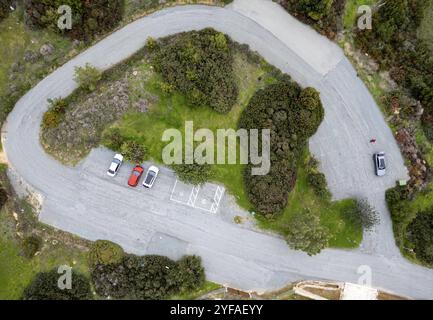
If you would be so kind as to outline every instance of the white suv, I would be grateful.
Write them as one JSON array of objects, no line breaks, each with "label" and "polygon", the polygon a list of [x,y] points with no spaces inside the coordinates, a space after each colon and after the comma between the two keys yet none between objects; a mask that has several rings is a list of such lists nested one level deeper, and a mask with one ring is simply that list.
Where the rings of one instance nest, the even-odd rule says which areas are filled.
[{"label": "white suv", "polygon": [[143,183],[143,186],[150,189],[151,188],[152,188],[155,181],[158,175],[159,171],[159,170],[157,167],[153,166],[151,166],[148,170]]},{"label": "white suv", "polygon": [[119,169],[123,162],[123,156],[120,154],[116,154],[114,157],[108,170],[107,173],[110,177],[115,177],[117,174]]}]

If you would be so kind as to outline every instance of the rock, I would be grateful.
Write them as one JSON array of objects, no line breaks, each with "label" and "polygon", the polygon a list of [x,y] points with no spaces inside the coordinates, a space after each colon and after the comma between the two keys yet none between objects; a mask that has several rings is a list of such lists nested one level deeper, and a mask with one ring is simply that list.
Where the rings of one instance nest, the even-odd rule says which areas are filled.
[{"label": "rock", "polygon": [[29,62],[36,62],[39,57],[38,53],[35,52],[30,50],[27,50],[24,54],[24,61]]},{"label": "rock", "polygon": [[46,56],[51,55],[54,51],[54,46],[52,44],[48,43],[42,46],[39,51],[42,56]]},{"label": "rock", "polygon": [[81,41],[80,41],[76,39],[75,40],[74,39],[72,43],[72,47],[75,47],[73,48],[80,46],[81,45]]}]

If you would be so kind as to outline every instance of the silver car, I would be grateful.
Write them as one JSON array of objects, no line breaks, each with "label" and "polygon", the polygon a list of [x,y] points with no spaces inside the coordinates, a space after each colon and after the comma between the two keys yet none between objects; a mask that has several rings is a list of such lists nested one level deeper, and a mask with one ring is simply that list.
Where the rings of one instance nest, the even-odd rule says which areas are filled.
[{"label": "silver car", "polygon": [[376,153],[374,156],[374,161],[375,165],[376,175],[380,177],[385,176],[386,172],[386,164],[385,153],[383,152],[379,152],[381,153]]}]

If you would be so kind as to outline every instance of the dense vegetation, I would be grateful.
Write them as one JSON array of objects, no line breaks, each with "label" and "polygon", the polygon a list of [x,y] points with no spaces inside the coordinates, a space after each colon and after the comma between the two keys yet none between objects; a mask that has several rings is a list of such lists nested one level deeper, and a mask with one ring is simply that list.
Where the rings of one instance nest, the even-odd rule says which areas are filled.
[{"label": "dense vegetation", "polygon": [[8,16],[10,11],[10,6],[12,2],[11,0],[4,0],[0,1],[0,22]]},{"label": "dense vegetation", "polygon": [[271,149],[271,168],[269,174],[261,176],[252,176],[252,164],[247,167],[244,174],[246,189],[250,201],[259,212],[269,217],[280,212],[286,207],[289,193],[293,188],[296,181],[297,163],[305,148],[309,137],[316,132],[324,116],[324,112],[318,92],[312,88],[302,89],[288,77],[284,77],[282,80],[259,91],[254,95],[249,104],[242,114],[239,123],[239,128],[248,129],[271,129],[271,139],[270,143]]},{"label": "dense vegetation", "polygon": [[417,214],[416,218],[412,221],[408,227],[408,239],[413,243],[414,247],[413,249],[418,259],[427,263],[433,266],[433,206],[426,212],[421,212]]},{"label": "dense vegetation", "polygon": [[103,264],[99,264],[95,266],[92,272],[92,280],[96,291],[99,295],[107,297],[108,296],[119,298],[146,299],[165,299],[172,295],[199,288],[204,284],[205,277],[200,258],[193,256],[186,256],[177,262],[175,262],[165,257],[157,256],[145,256],[141,257],[126,255],[119,263]]},{"label": "dense vegetation", "polygon": [[396,82],[409,90],[413,97],[420,101],[425,111],[423,115],[423,124],[428,137],[433,141],[433,55],[426,42],[417,37],[417,30],[422,20],[430,1],[418,0],[391,0],[385,2],[375,14],[373,17],[373,23],[377,26],[370,30],[366,30],[358,31],[355,38],[355,42],[358,47],[372,55],[375,59],[381,63],[381,67],[387,69],[391,69],[391,75]]},{"label": "dense vegetation", "polygon": [[160,40],[157,44],[152,38],[148,40],[147,48],[152,54],[152,62],[157,72],[159,72],[167,83],[188,97],[193,106],[209,106],[221,113],[226,113],[230,111],[237,100],[238,94],[238,89],[234,79],[233,70],[233,51],[230,39],[225,35],[212,29],[199,30]]},{"label": "dense vegetation", "polygon": [[290,13],[305,23],[310,24],[318,31],[332,39],[335,37],[340,28],[342,15],[347,0],[280,0],[279,3]]},{"label": "dense vegetation", "polygon": [[72,271],[71,284],[71,289],[59,289],[58,282],[62,274],[59,274],[57,268],[47,272],[41,272],[37,274],[29,286],[24,290],[23,299],[26,300],[87,300],[92,299],[89,280],[81,274],[74,271]]},{"label": "dense vegetation", "polygon": [[[84,39],[88,40],[99,34],[112,30],[118,24],[122,18],[125,4],[125,0],[95,0],[91,1],[81,0],[26,0],[25,5],[26,21],[27,25],[33,28],[49,28],[54,31],[59,32],[64,32],[73,38],[80,39]],[[67,5],[71,7],[72,11],[72,30],[60,30],[57,26],[57,22],[60,16],[57,10],[62,5]]]}]

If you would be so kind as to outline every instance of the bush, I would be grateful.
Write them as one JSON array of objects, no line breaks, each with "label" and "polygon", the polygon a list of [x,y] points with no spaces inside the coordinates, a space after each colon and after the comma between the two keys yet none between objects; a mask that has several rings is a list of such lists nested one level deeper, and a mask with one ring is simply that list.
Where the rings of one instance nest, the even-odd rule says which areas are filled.
[{"label": "bush", "polygon": [[8,16],[10,11],[10,6],[12,3],[12,1],[10,0],[3,0],[1,1],[0,2],[0,22]]},{"label": "bush", "polygon": [[50,106],[47,112],[44,114],[42,122],[42,126],[47,129],[52,129],[58,127],[64,114],[66,111],[68,104],[66,100],[60,98],[52,100],[48,100]]},{"label": "bush", "polygon": [[181,291],[191,291],[204,285],[205,281],[205,274],[204,269],[201,263],[201,258],[196,256],[186,256],[178,261],[178,274],[176,278],[180,283]]},{"label": "bush", "polygon": [[332,39],[334,39],[337,33],[341,27],[340,27],[346,3],[346,0],[279,0],[278,2],[290,13],[303,22],[313,26],[316,30]]},{"label": "bush", "polygon": [[153,49],[151,59],[155,70],[161,74],[165,82],[171,85],[177,90],[186,95],[193,106],[209,106],[221,113],[228,113],[237,101],[238,91],[233,72],[233,53],[230,45],[231,41],[227,36],[212,29],[204,29],[204,30],[185,33],[160,40],[162,45],[156,46],[152,40],[147,44]]},{"label": "bush", "polygon": [[180,180],[186,183],[196,185],[200,185],[206,183],[209,179],[211,175],[211,166],[207,164],[200,165],[196,163],[192,164],[186,164],[172,165],[172,168],[175,172]]},{"label": "bush", "polygon": [[288,232],[286,237],[286,241],[292,249],[305,251],[310,256],[318,254],[325,248],[328,246],[330,236],[328,230],[320,225],[320,218],[309,210],[305,209],[304,211],[299,213],[294,216],[287,227]]},{"label": "bush", "polygon": [[80,87],[89,92],[91,92],[95,90],[98,82],[100,81],[102,77],[102,73],[96,68],[90,65],[91,64],[86,64],[85,67],[76,67],[75,70],[75,80],[79,86]]},{"label": "bush", "polygon": [[[113,29],[121,20],[123,16],[125,0],[94,0],[90,1],[84,0],[26,0],[24,5],[25,11],[25,20],[27,25],[33,28],[47,28],[60,33],[64,33],[73,38],[88,40],[92,39],[95,35],[103,33]],[[71,7],[72,11],[72,30],[62,30],[58,28],[57,23],[60,15],[57,11],[60,5],[67,5]]]},{"label": "bush", "polygon": [[114,151],[120,152],[122,146],[125,142],[125,138],[123,137],[120,129],[115,127],[113,128],[109,128],[108,130],[104,131],[102,141],[103,139],[103,145],[110,149]]},{"label": "bush", "polygon": [[323,16],[327,16],[330,12],[334,0],[300,0],[299,3],[300,8],[305,12],[306,12],[309,17],[317,21],[323,18]]},{"label": "bush", "polygon": [[424,262],[429,264],[433,264],[433,208],[430,209],[424,212],[419,212],[414,220],[409,224],[408,229],[408,238],[412,243],[414,247],[414,251],[417,258]]},{"label": "bush", "polygon": [[88,258],[90,267],[91,266],[113,264],[119,263],[122,259],[124,255],[123,249],[118,245],[112,242],[105,240],[98,240],[94,242],[89,252]]},{"label": "bush", "polygon": [[378,213],[369,203],[367,199],[358,199],[355,206],[350,208],[344,212],[346,219],[352,224],[367,231],[371,230],[380,221]]},{"label": "bush", "polygon": [[327,187],[327,183],[326,178],[324,174],[319,172],[309,172],[307,176],[307,182],[310,187],[312,187],[313,190],[316,195],[323,198],[329,198],[330,194]]},{"label": "bush", "polygon": [[392,219],[394,224],[397,225],[405,221],[407,217],[407,212],[404,207],[406,206],[405,201],[408,199],[409,193],[408,189],[397,186],[397,187],[390,189],[386,191],[386,201],[391,214]]},{"label": "bush", "polygon": [[0,187],[0,208],[1,210],[6,203],[8,199],[8,194],[6,190]]},{"label": "bush", "polygon": [[200,259],[196,257],[185,257],[177,263],[165,257],[150,255],[141,257],[133,256],[125,256],[119,264],[113,265],[97,265],[92,272],[92,279],[96,292],[102,296],[111,296],[119,298],[146,299],[165,299],[184,290],[192,290],[203,283],[204,274]]},{"label": "bush", "polygon": [[248,165],[244,172],[244,180],[248,197],[250,201],[258,212],[269,217],[279,213],[286,207],[289,193],[295,185],[298,162],[305,149],[308,139],[317,129],[323,117],[323,108],[318,94],[313,88],[302,89],[287,76],[281,76],[278,82],[256,92],[241,115],[238,128],[250,130],[255,129],[271,129],[271,165],[270,172],[265,176],[251,176],[252,165]]},{"label": "bush", "polygon": [[31,235],[31,236],[25,238],[23,242],[23,253],[25,257],[30,259],[31,258],[41,249],[42,245],[42,239],[39,237],[35,235]]},{"label": "bush", "polygon": [[147,152],[145,147],[141,144],[135,141],[127,141],[122,144],[120,151],[125,158],[125,159],[134,163],[139,164],[143,162],[145,160]]},{"label": "bush", "polygon": [[58,286],[58,281],[61,276],[56,269],[50,270],[52,271],[38,273],[27,288],[24,290],[23,297],[24,300],[88,300],[92,299],[89,281],[85,276],[74,271],[72,271],[72,288],[70,289],[61,290]]}]

